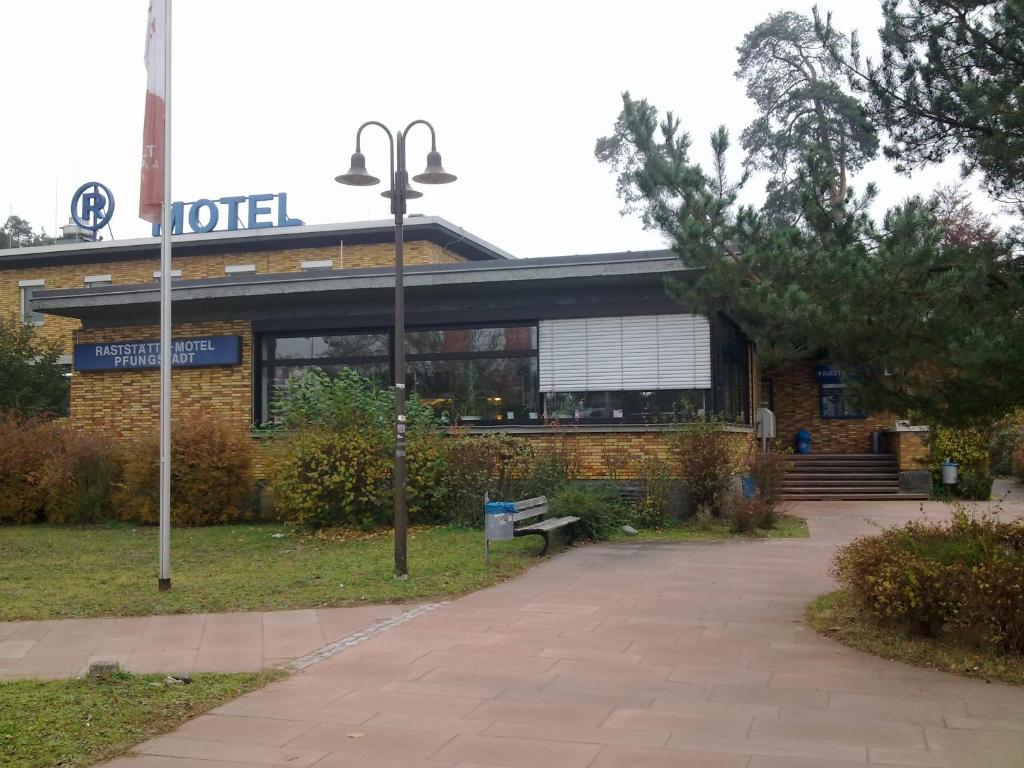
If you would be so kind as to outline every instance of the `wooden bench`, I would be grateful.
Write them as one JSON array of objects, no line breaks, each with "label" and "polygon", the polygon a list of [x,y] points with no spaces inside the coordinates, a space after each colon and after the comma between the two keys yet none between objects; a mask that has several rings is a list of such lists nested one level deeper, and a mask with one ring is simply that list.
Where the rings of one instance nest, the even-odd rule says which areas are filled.
[{"label": "wooden bench", "polygon": [[[521,521],[539,518],[536,522],[521,526],[514,527],[513,536],[539,535],[544,539],[544,546],[537,556],[542,556],[547,553],[550,543],[550,533],[564,527],[570,527],[569,546],[575,541],[577,530],[575,523],[581,519],[577,516],[566,516],[554,518],[547,517],[550,513],[546,495],[534,498],[513,502],[515,510],[512,516],[513,525]],[[489,563],[489,549],[490,541],[485,531],[485,555]],[[485,495],[485,505],[489,500]]]}]

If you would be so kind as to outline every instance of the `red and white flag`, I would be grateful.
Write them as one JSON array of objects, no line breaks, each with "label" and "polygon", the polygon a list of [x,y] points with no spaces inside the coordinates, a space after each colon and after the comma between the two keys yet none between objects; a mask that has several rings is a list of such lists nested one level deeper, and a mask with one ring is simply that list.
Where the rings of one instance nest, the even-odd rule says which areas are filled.
[{"label": "red and white flag", "polygon": [[145,61],[148,75],[142,155],[139,217],[152,223],[160,224],[164,185],[165,135],[165,67],[166,63],[165,0],[150,0],[148,14]]}]

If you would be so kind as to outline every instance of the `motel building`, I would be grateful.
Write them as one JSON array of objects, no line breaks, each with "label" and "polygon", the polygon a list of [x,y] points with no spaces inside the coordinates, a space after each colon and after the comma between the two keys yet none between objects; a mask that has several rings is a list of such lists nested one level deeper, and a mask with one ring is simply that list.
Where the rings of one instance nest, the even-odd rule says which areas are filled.
[{"label": "motel building", "polygon": [[[687,281],[695,275],[671,250],[518,258],[439,217],[413,215],[407,219],[405,252],[407,386],[455,424],[475,432],[500,431],[549,442],[570,429],[580,443],[585,477],[608,477],[611,456],[635,458],[663,454],[670,415],[678,409],[723,415],[732,431],[753,436],[762,406],[774,412],[778,446],[792,448],[797,430],[810,432],[811,454],[796,458],[786,486],[793,498],[912,497],[928,490],[926,432],[897,425],[892,415],[856,413],[846,403],[839,373],[809,361],[777,370],[760,370],[753,345],[727,316],[698,316],[667,296],[665,278]],[[248,427],[270,422],[277,386],[312,366],[332,373],[348,367],[386,386],[392,383],[394,227],[390,220],[307,226],[295,220],[218,231],[188,232],[183,210],[173,245],[173,413],[213,416]],[[0,250],[0,312],[19,315],[45,339],[60,342],[71,383],[70,422],[128,440],[158,430],[159,237],[129,240],[65,241],[49,246]]]}]

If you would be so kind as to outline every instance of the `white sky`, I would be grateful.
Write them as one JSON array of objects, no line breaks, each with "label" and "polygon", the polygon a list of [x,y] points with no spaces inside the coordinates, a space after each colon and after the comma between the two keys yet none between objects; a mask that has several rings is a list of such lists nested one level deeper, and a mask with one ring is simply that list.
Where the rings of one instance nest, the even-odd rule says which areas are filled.
[{"label": "white sky", "polygon": [[[621,218],[612,173],[592,157],[595,139],[610,132],[625,89],[677,114],[693,137],[696,157],[705,159],[709,131],[724,122],[736,141],[753,112],[735,77],[735,48],[745,33],[772,11],[787,8],[808,13],[812,4],[742,0],[651,2],[447,2],[331,2],[327,0],[174,0],[173,199],[288,192],[289,214],[311,224],[389,218],[387,203],[376,190],[339,186],[332,177],[347,169],[356,127],[366,119],[380,119],[396,129],[421,116],[435,124],[446,168],[460,177],[454,185],[423,187],[424,197],[409,204],[410,212],[439,215],[520,257],[664,247],[663,240],[633,218]],[[149,235],[149,225],[137,218],[142,126],[146,75],[143,62],[147,1],[0,0],[0,70],[3,74],[0,114],[0,218],[13,212],[50,232],[68,220],[71,194],[83,182],[97,180],[111,187],[118,203],[111,227],[117,239]],[[953,164],[898,178],[880,159],[854,182],[878,181],[884,206],[958,177]],[[877,47],[879,0],[845,0],[832,3],[838,27],[860,29],[868,54]],[[386,149],[382,135],[366,134],[363,146],[370,171],[386,177]],[[421,127],[410,136],[409,172],[419,172],[429,141]],[[751,183],[746,195],[756,199],[762,185]]]}]

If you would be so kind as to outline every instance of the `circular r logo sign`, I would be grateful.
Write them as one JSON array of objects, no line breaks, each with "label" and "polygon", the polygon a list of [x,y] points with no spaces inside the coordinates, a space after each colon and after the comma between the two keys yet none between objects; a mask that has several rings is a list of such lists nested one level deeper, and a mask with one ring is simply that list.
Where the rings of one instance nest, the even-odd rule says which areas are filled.
[{"label": "circular r logo sign", "polygon": [[114,198],[109,188],[99,182],[88,182],[79,187],[74,194],[71,205],[71,215],[74,222],[81,228],[90,230],[95,233],[107,225],[112,217],[115,205]]}]

